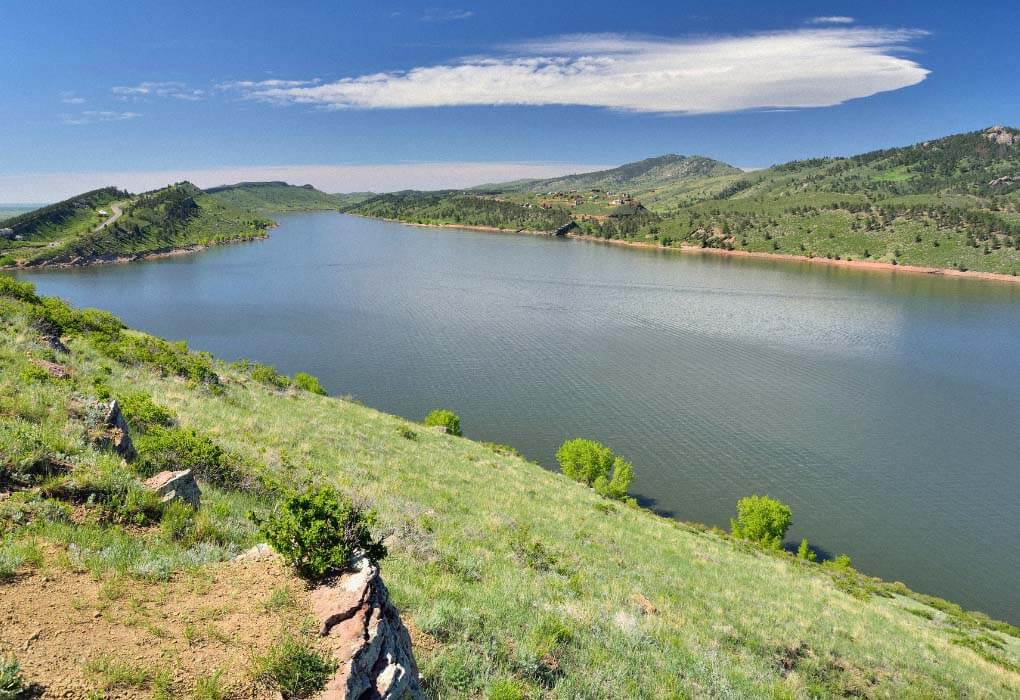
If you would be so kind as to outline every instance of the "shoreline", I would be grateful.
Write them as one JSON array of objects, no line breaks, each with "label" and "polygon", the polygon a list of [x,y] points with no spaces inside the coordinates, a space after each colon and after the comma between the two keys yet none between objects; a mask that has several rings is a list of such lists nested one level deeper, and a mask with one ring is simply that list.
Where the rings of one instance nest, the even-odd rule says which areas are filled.
[{"label": "shoreline", "polygon": [[730,257],[739,257],[823,265],[881,272],[903,272],[911,274],[921,274],[936,277],[952,277],[1011,283],[1020,283],[1020,276],[1001,273],[971,270],[962,271],[951,268],[936,268],[905,264],[894,264],[887,262],[855,260],[838,260],[821,257],[811,257],[785,253],[772,253],[756,251],[730,250],[687,245],[679,247],[666,247],[644,242],[602,238],[568,232],[565,237],[588,242],[637,248],[667,251],[673,251],[679,254],[694,253]]},{"label": "shoreline", "polygon": [[232,239],[211,243],[199,244],[111,257],[97,257],[80,259],[64,262],[48,262],[32,265],[18,265],[2,267],[0,271],[27,271],[51,269],[61,269],[80,268],[111,264],[123,264],[145,260],[173,257],[202,251],[213,247],[261,241],[270,238],[267,234],[262,236]]},{"label": "shoreline", "polygon": [[516,230],[493,227],[450,224],[426,224],[341,212],[351,216],[425,228],[456,229],[494,233],[533,235],[567,238],[587,242],[684,254],[688,253],[747,258],[832,266],[879,272],[902,272],[915,275],[925,275],[933,277],[950,277],[1016,284],[1020,284],[1020,275],[971,270],[962,271],[951,268],[937,268],[905,264],[894,264],[887,262],[855,260],[838,260],[821,257],[811,257],[792,254],[710,248],[683,244],[679,247],[666,247],[647,242],[604,238],[571,232],[556,237],[553,231]]}]

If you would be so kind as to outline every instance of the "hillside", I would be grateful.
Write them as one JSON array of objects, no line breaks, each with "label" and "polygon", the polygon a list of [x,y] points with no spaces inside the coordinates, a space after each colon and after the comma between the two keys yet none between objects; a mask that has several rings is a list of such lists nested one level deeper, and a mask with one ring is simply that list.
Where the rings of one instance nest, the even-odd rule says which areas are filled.
[{"label": "hillside", "polygon": [[185,182],[136,196],[110,188],[98,190],[7,220],[5,226],[12,228],[15,239],[0,241],[0,266],[32,266],[62,264],[84,264],[163,253],[174,250],[263,237],[271,221],[242,211],[207,195],[190,183]]},{"label": "hillside", "polygon": [[[251,660],[290,633],[316,643],[296,622],[309,605],[294,575],[272,564],[239,567],[227,560],[258,540],[247,512],[267,513],[290,484],[332,484],[379,512],[376,528],[389,549],[382,572],[411,634],[430,697],[509,697],[1012,697],[1020,692],[1020,630],[838,565],[816,564],[600,497],[591,489],[514,456],[510,450],[448,435],[341,399],[311,394],[265,367],[244,363],[229,365],[128,329],[104,312],[74,310],[55,299],[39,299],[29,286],[0,277],[0,616],[0,655],[15,654],[30,681],[79,697],[108,690],[120,697],[268,697]],[[193,466],[202,480],[203,502],[197,513],[166,510],[141,496],[138,477],[170,459],[176,466]],[[96,401],[111,397],[121,399],[138,455],[124,463],[96,433]]]},{"label": "hillside", "polygon": [[570,216],[560,208],[547,208],[510,201],[496,197],[487,197],[455,191],[427,192],[405,191],[396,193],[378,195],[364,201],[345,207],[345,211],[360,215],[427,225],[473,226],[518,231],[551,232],[570,222]]},{"label": "hillside", "polygon": [[722,162],[701,156],[686,156],[668,154],[623,165],[612,169],[545,179],[525,180],[501,184],[483,185],[476,189],[503,192],[530,192],[534,193],[553,192],[588,191],[595,189],[635,193],[645,193],[665,187],[671,187],[685,181],[708,179],[741,174],[741,170]]},{"label": "hillside", "polygon": [[[428,210],[457,210],[456,222],[448,216],[441,222],[481,225],[491,201],[521,214],[540,208],[553,218],[567,217],[578,225],[573,235],[666,248],[699,248],[758,255],[780,255],[838,263],[865,262],[923,270],[950,270],[958,274],[970,271],[1012,276],[1020,275],[1020,131],[1007,127],[993,128],[850,157],[797,161],[746,174],[709,158],[660,156],[606,171],[549,180],[522,181],[458,192],[429,193]],[[425,195],[397,193],[388,204],[387,217],[433,224],[422,205]],[[369,202],[350,209],[357,214],[376,215]]]},{"label": "hillside", "polygon": [[311,185],[296,186],[280,181],[268,182],[244,182],[205,189],[205,192],[227,205],[246,211],[255,212],[271,212],[314,211],[318,210],[333,211],[370,197],[372,193],[329,194],[319,191]]}]

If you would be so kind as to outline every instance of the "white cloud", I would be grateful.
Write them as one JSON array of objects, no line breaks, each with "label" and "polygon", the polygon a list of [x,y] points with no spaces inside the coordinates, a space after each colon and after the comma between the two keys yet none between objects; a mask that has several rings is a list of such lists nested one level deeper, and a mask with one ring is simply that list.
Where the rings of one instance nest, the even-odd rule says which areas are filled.
[{"label": "white cloud", "polygon": [[814,17],[808,20],[807,23],[817,25],[834,24],[841,25],[852,24],[856,20],[852,17],[846,16],[820,16],[818,17]]},{"label": "white cloud", "polygon": [[920,83],[930,71],[899,54],[925,33],[919,31],[853,28],[822,28],[709,39],[634,38],[615,35],[574,35],[507,47],[504,55],[466,58],[452,63],[358,76],[315,85],[277,86],[256,84],[240,88],[249,97],[270,102],[314,105],[327,108],[388,109],[478,105],[583,105],[631,111],[686,114],[728,112],[758,108],[799,108],[827,106]]},{"label": "white cloud", "polygon": [[77,95],[75,91],[63,91],[60,98],[62,103],[76,105],[85,103],[86,99]]},{"label": "white cloud", "polygon": [[424,11],[421,16],[421,21],[426,22],[448,22],[464,20],[474,16],[474,12],[469,10],[457,9],[429,8]]},{"label": "white cloud", "polygon": [[151,190],[173,182],[189,180],[202,188],[245,181],[282,180],[295,184],[311,184],[326,192],[374,191],[379,192],[407,189],[432,189],[461,188],[485,183],[531,177],[543,178],[615,167],[610,164],[502,162],[425,162],[367,165],[304,165],[248,166],[150,171],[115,171],[0,174],[0,202],[52,202],[95,188],[113,185],[136,192]]},{"label": "white cloud", "polygon": [[87,110],[75,115],[63,115],[63,123],[70,125],[80,125],[104,122],[108,122],[123,121],[137,118],[142,116],[140,113],[127,111],[123,112],[113,111],[105,111]]},{"label": "white cloud", "polygon": [[116,86],[111,88],[111,92],[120,99],[139,99],[156,97],[161,98],[169,98],[190,101],[196,101],[204,99],[207,94],[203,90],[189,88],[186,84],[174,81],[162,82],[147,81],[133,86]]},{"label": "white cloud", "polygon": [[225,91],[234,90],[253,94],[269,90],[313,86],[318,84],[322,81],[317,78],[309,80],[297,80],[269,79],[258,81],[232,81],[220,83],[216,85],[216,89]]}]

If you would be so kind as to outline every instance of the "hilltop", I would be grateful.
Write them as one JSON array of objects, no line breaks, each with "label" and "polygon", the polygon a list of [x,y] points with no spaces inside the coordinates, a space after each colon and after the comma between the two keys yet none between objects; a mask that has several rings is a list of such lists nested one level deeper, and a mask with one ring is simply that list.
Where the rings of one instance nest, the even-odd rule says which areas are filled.
[{"label": "hilltop", "polygon": [[[796,161],[748,173],[711,159],[670,155],[648,159],[609,170],[551,179],[487,185],[467,191],[390,194],[384,209],[386,217],[419,223],[490,225],[488,211],[496,201],[508,221],[529,218],[540,209],[545,220],[574,222],[572,235],[607,241],[675,249],[695,247],[712,251],[825,260],[833,264],[874,263],[926,271],[951,270],[956,274],[978,271],[1013,277],[1020,274],[1020,130],[997,125],[987,129],[854,156]],[[351,213],[379,216],[380,207],[371,199],[347,208]]]},{"label": "hilltop", "polygon": [[[600,496],[592,489],[516,456],[512,449],[445,434],[346,400],[318,395],[265,366],[244,362],[229,364],[126,328],[108,313],[75,310],[56,299],[39,298],[30,286],[0,277],[0,532],[0,647],[15,652],[30,680],[79,696],[112,688],[126,697],[180,697],[212,686],[225,695],[250,697],[263,688],[251,660],[291,634],[317,644],[298,622],[308,611],[307,593],[290,572],[271,562],[240,567],[229,559],[259,540],[248,512],[268,513],[292,484],[331,484],[378,511],[376,529],[390,551],[381,564],[388,589],[412,635],[425,686],[432,697],[477,697],[503,691],[499,697],[1010,697],[1020,693],[1020,629],[858,573],[845,563],[820,565]],[[196,469],[203,492],[201,508],[193,513],[154,504],[140,492],[139,477],[165,464]],[[120,399],[137,455],[123,461],[97,426],[97,401]]]},{"label": "hilltop", "polygon": [[741,170],[724,162],[701,156],[683,156],[672,153],[627,164],[611,169],[545,179],[522,180],[509,183],[484,185],[474,189],[502,192],[525,192],[542,193],[565,192],[597,189],[611,191],[635,193],[645,193],[665,187],[673,187],[685,181],[707,179],[742,174]]},{"label": "hilltop", "polygon": [[112,187],[96,190],[8,219],[3,226],[12,230],[0,243],[0,266],[80,265],[141,257],[229,242],[263,237],[271,221],[245,212],[204,193],[191,183],[183,182],[139,195],[132,195]]},{"label": "hilltop", "polygon": [[282,181],[269,181],[265,182],[244,182],[205,189],[205,192],[226,204],[246,211],[261,212],[317,211],[315,210],[333,211],[355,204],[371,196],[371,193],[330,194],[318,190],[311,185],[292,185]]}]

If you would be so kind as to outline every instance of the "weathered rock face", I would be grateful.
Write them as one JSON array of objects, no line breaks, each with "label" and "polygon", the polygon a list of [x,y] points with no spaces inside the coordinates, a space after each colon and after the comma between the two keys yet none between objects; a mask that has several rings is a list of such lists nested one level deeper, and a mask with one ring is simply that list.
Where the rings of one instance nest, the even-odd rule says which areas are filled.
[{"label": "weathered rock face", "polygon": [[1007,145],[1020,144],[1020,135],[1010,132],[1006,127],[999,125],[988,128],[984,133],[986,138],[998,144]]},{"label": "weathered rock face", "polygon": [[200,505],[201,492],[192,472],[188,469],[179,471],[165,471],[157,474],[144,482],[145,487],[156,492],[160,495],[163,502],[178,500],[188,503],[197,509]]},{"label": "weathered rock face", "polygon": [[118,402],[114,400],[110,404],[103,419],[103,423],[106,430],[104,439],[116,452],[126,459],[132,459],[136,453],[129,435],[127,423],[120,409]]},{"label": "weathered rock face", "polygon": [[419,673],[412,653],[410,635],[390,601],[377,566],[362,557],[355,563],[353,571],[314,589],[311,596],[320,635],[327,637],[338,664],[338,671],[317,699],[322,700],[371,699],[396,700],[425,698],[421,690]]}]

